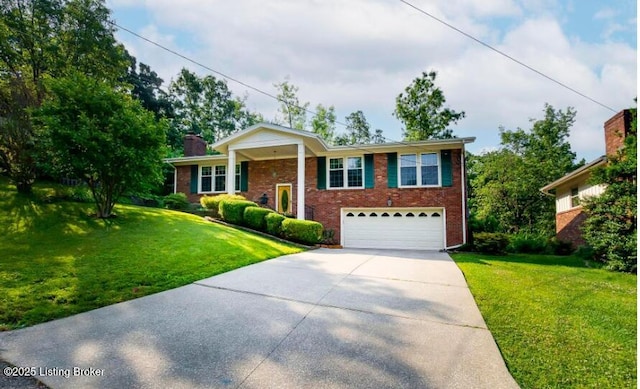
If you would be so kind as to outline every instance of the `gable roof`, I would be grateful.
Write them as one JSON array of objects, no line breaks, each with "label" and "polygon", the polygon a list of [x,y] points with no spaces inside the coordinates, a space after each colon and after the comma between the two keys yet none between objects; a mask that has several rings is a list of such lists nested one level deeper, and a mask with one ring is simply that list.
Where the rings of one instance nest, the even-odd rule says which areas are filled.
[{"label": "gable roof", "polygon": [[603,155],[591,162],[571,172],[547,185],[540,189],[541,192],[548,195],[555,195],[551,191],[564,184],[572,180],[588,173],[596,167],[606,163],[607,157]]}]

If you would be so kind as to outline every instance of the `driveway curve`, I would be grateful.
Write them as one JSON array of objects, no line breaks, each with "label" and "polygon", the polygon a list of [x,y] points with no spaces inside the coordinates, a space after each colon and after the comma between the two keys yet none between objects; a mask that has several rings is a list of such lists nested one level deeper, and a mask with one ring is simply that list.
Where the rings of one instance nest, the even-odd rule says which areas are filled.
[{"label": "driveway curve", "polygon": [[209,278],[186,286],[24,329],[0,334],[0,357],[16,366],[33,368],[37,379],[53,388],[433,388],[517,388],[477,307],[460,270],[446,253],[424,251],[328,249],[319,249],[274,259]]}]

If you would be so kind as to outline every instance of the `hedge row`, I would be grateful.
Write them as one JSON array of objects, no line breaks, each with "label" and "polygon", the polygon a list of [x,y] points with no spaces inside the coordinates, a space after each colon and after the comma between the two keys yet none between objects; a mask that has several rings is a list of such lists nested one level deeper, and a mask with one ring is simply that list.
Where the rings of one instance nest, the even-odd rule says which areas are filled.
[{"label": "hedge row", "polygon": [[556,238],[547,238],[535,235],[525,234],[519,234],[509,235],[504,233],[486,232],[473,233],[473,244],[470,248],[474,251],[491,254],[516,253],[543,254],[568,255],[572,253],[573,249],[571,243],[560,240]]},{"label": "hedge row", "polygon": [[319,223],[314,221],[302,220],[288,218],[269,209],[259,207],[256,203],[246,200],[243,196],[224,194],[210,197],[206,196],[201,198],[201,205],[206,208],[217,212],[217,216],[228,223],[250,227],[250,228],[300,243],[313,245],[318,243],[322,240],[324,227]]}]

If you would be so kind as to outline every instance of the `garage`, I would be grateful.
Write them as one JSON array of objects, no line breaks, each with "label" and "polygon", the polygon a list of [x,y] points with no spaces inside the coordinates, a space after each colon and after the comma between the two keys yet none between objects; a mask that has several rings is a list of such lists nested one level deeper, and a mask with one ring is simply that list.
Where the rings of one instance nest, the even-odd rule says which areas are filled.
[{"label": "garage", "polygon": [[342,210],[342,246],[351,248],[410,249],[439,250],[445,248],[444,239],[445,214],[443,208],[408,208],[404,209],[398,208],[351,208]]}]

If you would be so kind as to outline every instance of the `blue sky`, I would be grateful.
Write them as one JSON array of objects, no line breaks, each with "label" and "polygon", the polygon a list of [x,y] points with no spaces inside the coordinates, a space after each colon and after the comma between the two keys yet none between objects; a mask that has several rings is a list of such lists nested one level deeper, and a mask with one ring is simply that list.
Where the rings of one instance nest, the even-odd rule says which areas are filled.
[{"label": "blue sky", "polygon": [[[578,113],[570,138],[573,150],[582,158],[590,160],[604,153],[603,123],[617,111],[633,106],[637,91],[637,3],[630,0],[596,1],[588,0],[416,0],[411,3],[559,81],[612,108],[613,112],[581,97],[506,59],[398,1],[386,0],[317,1],[283,0],[267,2],[256,0],[214,1],[192,0],[107,0],[113,18],[119,24],[217,70],[270,93],[276,94],[273,84],[288,79],[299,88],[300,100],[310,102],[312,108],[319,104],[334,106],[341,122],[351,112],[362,109],[373,129],[380,128],[388,139],[402,139],[402,124],[392,116],[396,96],[423,71],[438,71],[437,84],[443,91],[451,108],[465,111],[468,116],[453,127],[456,136],[475,136],[478,140],[468,148],[476,154],[499,146],[499,129],[531,128],[530,118],[541,118],[545,102],[559,109],[574,107]],[[210,72],[149,44],[121,30],[116,36],[139,61],[149,64],[168,83],[183,66],[203,75]],[[247,105],[270,119],[276,118],[278,103],[229,80],[229,87],[238,95],[247,97]]]}]

